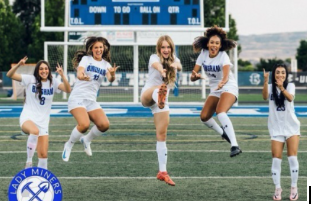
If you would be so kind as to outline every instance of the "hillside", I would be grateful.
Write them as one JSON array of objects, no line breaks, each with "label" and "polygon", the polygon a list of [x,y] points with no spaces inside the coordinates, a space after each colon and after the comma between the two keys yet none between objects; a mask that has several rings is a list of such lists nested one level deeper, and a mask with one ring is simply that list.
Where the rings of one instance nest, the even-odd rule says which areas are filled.
[{"label": "hillside", "polygon": [[274,34],[254,35],[250,35],[246,36],[240,35],[238,43],[242,46],[242,51],[239,56],[239,58],[253,62],[258,62],[260,58],[268,59],[269,58],[273,58],[277,57],[279,59],[294,58],[296,54],[298,48],[300,44],[300,40],[307,40],[307,32],[294,32],[292,33],[278,33]]}]

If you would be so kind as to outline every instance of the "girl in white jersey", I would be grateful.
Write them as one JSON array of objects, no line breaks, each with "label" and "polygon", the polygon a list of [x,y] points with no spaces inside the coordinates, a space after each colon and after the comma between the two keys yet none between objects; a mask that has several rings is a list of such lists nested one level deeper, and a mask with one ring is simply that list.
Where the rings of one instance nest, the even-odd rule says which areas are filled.
[{"label": "girl in white jersey", "polygon": [[281,200],[281,195],[282,191],[280,182],[282,155],[284,144],[287,143],[287,152],[291,176],[291,185],[290,200],[297,200],[298,196],[297,183],[299,171],[299,165],[297,156],[300,134],[300,123],[295,114],[294,108],[295,86],[293,83],[288,83],[288,71],[286,65],[280,64],[273,67],[271,80],[272,84],[268,84],[269,77],[269,73],[264,71],[264,84],[262,93],[264,101],[265,100],[269,99],[269,110],[268,127],[271,138],[272,162],[272,166],[271,168],[273,181],[275,185],[275,192],[273,196],[273,200]]},{"label": "girl in white jersey", "polygon": [[[194,50],[198,52],[202,50],[197,60],[191,76],[191,81],[195,81],[203,77],[198,73],[202,66],[206,74],[209,79],[210,93],[205,103],[200,116],[202,122],[208,127],[215,130],[217,132],[226,140],[231,143],[231,150],[230,157],[234,157],[242,152],[238,145],[232,123],[226,113],[236,101],[238,97],[238,87],[231,69],[232,65],[226,51],[236,47],[236,42],[226,38],[226,32],[216,26],[206,29],[205,36],[198,37],[193,44]],[[222,126],[221,128],[212,117],[215,111]]]},{"label": "girl in white jersey", "polygon": [[174,54],[174,50],[175,46],[172,40],[169,36],[165,35],[159,38],[157,42],[156,49],[157,54],[153,54],[150,56],[148,68],[149,70],[149,77],[145,85],[142,90],[141,95],[141,102],[144,107],[149,107],[154,115],[154,122],[156,129],[156,137],[157,141],[156,148],[159,164],[159,171],[157,175],[157,179],[164,181],[171,186],[175,186],[175,184],[168,175],[166,167],[167,161],[167,148],[166,144],[167,130],[169,123],[169,113],[168,96],[169,92],[168,89],[174,85],[176,76],[176,71],[182,68],[180,61]]},{"label": "girl in white jersey", "polygon": [[[77,51],[73,59],[73,65],[77,70],[77,81],[76,81],[68,101],[68,110],[74,117],[77,122],[77,126],[74,127],[69,139],[65,144],[62,158],[64,161],[68,161],[70,156],[71,150],[75,142],[79,140],[83,144],[85,152],[88,156],[92,156],[92,152],[90,146],[91,142],[94,137],[100,136],[109,129],[109,121],[101,106],[96,101],[98,91],[101,83],[105,76],[112,83],[115,79],[115,73],[118,67],[112,67],[110,63],[110,44],[105,38],[92,36],[87,38],[85,41],[85,51]],[[83,137],[83,133],[87,132],[90,124],[90,120],[95,124],[87,135]]]},{"label": "girl in white jersey", "polygon": [[45,61],[40,61],[35,65],[34,75],[27,75],[15,73],[19,66],[24,65],[28,58],[24,57],[19,63],[8,71],[7,76],[17,81],[21,82],[21,85],[25,86],[26,96],[22,112],[20,116],[20,126],[23,132],[29,134],[27,142],[27,159],[25,168],[32,167],[32,160],[34,153],[37,147],[38,163],[38,167],[47,169],[48,141],[48,131],[51,106],[53,98],[55,92],[60,92],[61,90],[68,93],[72,90],[63,73],[62,66],[57,65],[56,71],[61,77],[63,81],[63,84],[57,79],[52,78],[50,65]]}]

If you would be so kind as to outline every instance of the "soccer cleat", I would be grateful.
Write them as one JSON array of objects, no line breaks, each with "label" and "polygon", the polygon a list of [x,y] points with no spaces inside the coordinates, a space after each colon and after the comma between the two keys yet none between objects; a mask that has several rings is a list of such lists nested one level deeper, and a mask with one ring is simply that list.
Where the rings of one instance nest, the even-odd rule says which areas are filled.
[{"label": "soccer cleat", "polygon": [[222,139],[224,139],[230,143],[231,143],[229,138],[222,126],[221,127],[223,131],[223,134],[221,135]]},{"label": "soccer cleat", "polygon": [[161,181],[164,181],[168,184],[172,186],[175,186],[175,184],[171,179],[166,171],[163,172],[159,171],[157,175],[157,179]]},{"label": "soccer cleat", "polygon": [[273,200],[277,201],[281,200],[281,196],[282,190],[281,188],[277,188],[276,187],[275,192],[273,196]]},{"label": "soccer cleat", "polygon": [[63,161],[67,162],[67,160],[68,162],[70,157],[71,151],[71,149],[73,149],[67,146],[67,141],[64,146],[64,151],[63,149],[62,157]]},{"label": "soccer cleat", "polygon": [[85,138],[83,137],[81,137],[80,140],[81,143],[83,144],[85,153],[89,156],[92,156],[92,151],[90,146],[91,142],[86,142]]},{"label": "soccer cleat", "polygon": [[290,200],[293,201],[297,200],[298,198],[298,194],[297,187],[291,187],[290,196]]},{"label": "soccer cleat", "polygon": [[25,169],[27,168],[31,168],[32,166],[32,162],[26,162]]},{"label": "soccer cleat", "polygon": [[158,106],[161,110],[162,109],[164,108],[167,94],[167,88],[166,84],[163,83],[160,87],[159,89],[158,96]]},{"label": "soccer cleat", "polygon": [[241,152],[242,154],[242,152],[238,146],[232,146],[231,149],[230,157],[233,157],[240,154]]}]

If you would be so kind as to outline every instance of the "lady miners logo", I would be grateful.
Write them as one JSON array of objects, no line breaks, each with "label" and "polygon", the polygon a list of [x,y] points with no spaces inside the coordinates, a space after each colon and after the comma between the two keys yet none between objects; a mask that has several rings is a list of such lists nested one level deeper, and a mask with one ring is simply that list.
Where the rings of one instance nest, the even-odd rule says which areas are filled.
[{"label": "lady miners logo", "polygon": [[56,176],[48,170],[36,167],[31,167],[33,168],[28,168],[21,171],[13,178],[11,182],[9,187],[8,194],[9,201],[62,201],[62,190],[61,185]]}]

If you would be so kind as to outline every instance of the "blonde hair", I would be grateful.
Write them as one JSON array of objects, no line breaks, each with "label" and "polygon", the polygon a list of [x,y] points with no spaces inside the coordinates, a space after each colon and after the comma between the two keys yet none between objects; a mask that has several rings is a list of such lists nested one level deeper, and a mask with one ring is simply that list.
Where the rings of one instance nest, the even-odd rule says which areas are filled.
[{"label": "blonde hair", "polygon": [[[163,81],[168,85],[172,87],[175,85],[176,77],[175,69],[174,68],[170,66],[175,60],[175,47],[173,41],[170,36],[166,35],[164,35],[160,37],[157,42],[156,49],[157,54],[161,61],[163,68],[167,70],[166,75],[166,76]],[[168,58],[166,59],[162,56],[161,51],[163,41],[166,41],[169,45],[171,49],[171,52]]]}]

